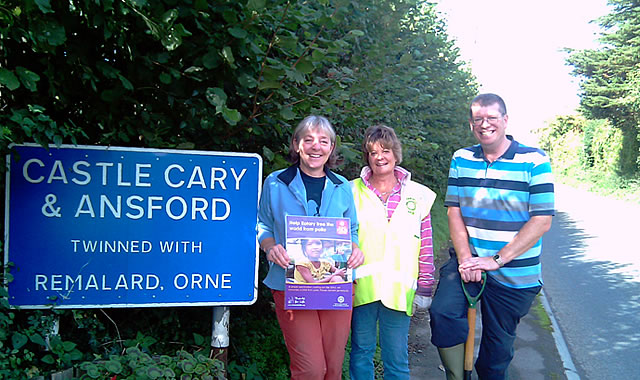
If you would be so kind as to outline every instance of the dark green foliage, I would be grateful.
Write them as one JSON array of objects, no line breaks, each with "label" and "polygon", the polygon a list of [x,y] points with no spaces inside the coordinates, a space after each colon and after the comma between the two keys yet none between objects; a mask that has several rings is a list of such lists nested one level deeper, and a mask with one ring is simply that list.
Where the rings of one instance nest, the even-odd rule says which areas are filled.
[{"label": "dark green foliage", "polygon": [[604,120],[589,120],[581,116],[572,115],[570,116],[559,116],[546,126],[538,131],[540,147],[549,154],[556,173],[561,176],[574,176],[581,171],[590,170],[614,173],[618,170],[616,157],[618,157],[621,149],[621,142],[620,133]]},{"label": "dark green foliage", "polygon": [[559,116],[554,121],[544,128],[538,131],[541,147],[549,153],[554,172],[559,181],[576,185],[587,185],[591,190],[605,194],[611,194],[629,200],[637,202],[640,198],[640,192],[639,181],[624,174],[621,164],[621,160],[629,160],[624,151],[624,138],[623,133],[619,128],[615,128],[608,120],[590,120],[580,116]]},{"label": "dark green foliage", "polygon": [[189,148],[256,152],[261,153],[262,147],[285,140],[292,123],[300,119],[318,104],[317,92],[321,90],[330,97],[337,81],[326,78],[326,70],[336,59],[342,42],[321,38],[323,31],[333,27],[333,9],[319,3],[312,7],[304,3],[271,2],[266,9],[263,2],[146,1],[100,2],[86,0],[70,3],[52,2],[43,8],[44,1],[7,5],[3,14],[6,27],[2,32],[4,62],[0,82],[10,91],[3,91],[2,106],[7,110],[0,120],[6,128],[1,149],[5,153],[7,142],[33,140],[41,143],[62,142],[151,147]]},{"label": "dark green foliage", "polygon": [[602,47],[598,49],[590,49],[579,51],[572,51],[568,63],[574,67],[573,74],[582,78],[581,87],[582,91],[581,104],[584,115],[590,119],[608,119],[614,127],[621,130],[624,138],[619,165],[620,174],[624,177],[633,178],[640,173],[639,142],[640,116],[640,72],[637,67],[640,62],[640,4],[633,0],[608,0],[613,9],[612,13],[601,18],[599,22],[603,30],[600,40]]},{"label": "dark green foliage", "polygon": [[113,355],[106,359],[99,359],[92,362],[84,362],[79,367],[82,374],[79,379],[103,379],[115,376],[119,379],[134,379],[138,380],[163,379],[217,379],[225,379],[224,370],[224,365],[221,361],[209,358],[201,353],[192,354],[185,351],[178,351],[174,356],[164,355],[153,357],[135,347],[128,347],[122,355]]},{"label": "dark green foliage", "polygon": [[[414,1],[398,2],[351,2],[344,20],[352,31],[359,31],[363,35],[356,39],[353,51],[349,57],[351,66],[334,75],[350,78],[347,97],[332,100],[328,106],[337,125],[341,126],[346,141],[354,141],[354,148],[359,150],[362,131],[372,124],[383,123],[396,129],[403,143],[404,157],[403,165],[411,170],[415,179],[443,192],[446,185],[446,175],[452,153],[455,149],[474,143],[467,127],[468,102],[476,93],[476,86],[470,74],[461,70],[458,60],[458,51],[446,35],[444,23],[437,19],[434,4]],[[349,178],[358,174],[360,164],[346,168]]]},{"label": "dark green foliage", "polygon": [[608,194],[617,194],[625,198],[637,199],[640,170],[640,116],[640,72],[638,68],[640,61],[640,2],[629,0],[609,0],[612,12],[598,20],[602,30],[599,48],[576,51],[572,51],[567,62],[574,67],[573,74],[581,79],[581,101],[580,116],[560,116],[540,132],[541,146],[550,154],[555,172],[562,180],[572,182],[585,182],[594,190]]},{"label": "dark green foliage", "polygon": [[264,155],[265,173],[285,165],[286,145],[292,127],[308,113],[327,114],[343,137],[338,148],[344,153],[346,174],[356,173],[360,163],[357,152],[362,129],[373,123],[384,122],[400,131],[416,178],[441,189],[452,150],[470,141],[465,125],[467,101],[476,91],[471,75],[459,69],[457,52],[436,15],[433,4],[415,1],[399,2],[268,2],[253,0],[247,2],[161,1],[101,1],[49,2],[44,1],[8,2],[0,13],[0,34],[2,38],[0,81],[1,88],[0,153],[5,153],[10,142],[70,143],[255,152]]},{"label": "dark green foliage", "polygon": [[[116,373],[113,366],[122,365],[120,375],[139,374],[129,378],[142,378],[137,371],[153,371],[157,368],[166,369],[171,368],[174,373],[182,373],[176,368],[181,362],[197,360],[196,365],[205,366],[214,379],[218,378],[220,362],[197,357],[193,358],[187,352],[210,352],[211,308],[135,309],[82,310],[64,311],[38,310],[10,310],[4,285],[10,278],[10,273],[0,286],[0,378],[16,378],[33,377],[73,366],[84,361],[90,361],[81,366],[86,370],[100,368],[100,378],[105,378],[105,373]],[[163,355],[158,359],[151,360],[150,355]],[[136,355],[136,362],[131,361]],[[57,321],[59,330],[55,327]]]},{"label": "dark green foliage", "polygon": [[12,277],[8,270],[10,266],[3,266],[3,274],[0,278],[0,378],[14,379],[35,376],[54,369],[71,367],[73,363],[83,358],[83,354],[78,348],[76,343],[64,340],[57,334],[55,325],[61,312],[56,311],[40,310],[25,312],[10,309],[8,301],[8,293],[5,286],[11,281]]},{"label": "dark green foliage", "polygon": [[282,334],[275,316],[275,306],[271,292],[262,282],[268,271],[268,263],[262,254],[260,258],[258,295],[257,302],[250,306],[240,306],[232,308],[231,313],[233,321],[230,326],[230,334],[233,338],[230,343],[230,356],[234,359],[229,363],[230,371],[230,377],[234,380],[236,375],[253,373],[254,379],[285,380],[290,377],[288,370],[289,366],[289,359]]},{"label": "dark green foliage", "polygon": [[236,366],[241,373],[248,372],[252,368],[262,379],[289,379],[289,360],[283,337],[275,317],[275,312],[271,297],[267,298],[259,298],[258,303],[251,306],[241,306],[232,308],[231,342],[230,353],[233,359],[230,364],[231,373]]},{"label": "dark green foliage", "polygon": [[[311,113],[326,115],[335,125],[339,135],[338,148],[344,159],[338,171],[353,179],[362,165],[359,149],[363,129],[374,123],[384,123],[396,128],[404,144],[404,165],[416,179],[443,194],[451,154],[457,148],[473,143],[466,124],[467,104],[477,89],[471,75],[460,68],[457,51],[447,36],[444,23],[436,17],[433,4],[415,0],[316,1],[92,0],[5,0],[0,5],[0,154],[7,154],[11,143],[75,144],[254,152],[263,156],[265,175],[286,165],[288,139],[295,124]],[[211,308],[122,309],[49,311],[9,310],[5,292],[0,297],[0,377],[15,378],[39,375],[85,361],[129,353],[127,347],[135,347],[146,355],[170,355],[173,364],[181,359],[177,351],[193,352],[208,349],[211,324]],[[229,378],[288,378],[288,358],[267,291],[261,284],[257,304],[232,308],[232,341],[229,353]],[[49,333],[54,320],[60,320],[60,336]],[[440,212],[439,224],[446,225]]]}]

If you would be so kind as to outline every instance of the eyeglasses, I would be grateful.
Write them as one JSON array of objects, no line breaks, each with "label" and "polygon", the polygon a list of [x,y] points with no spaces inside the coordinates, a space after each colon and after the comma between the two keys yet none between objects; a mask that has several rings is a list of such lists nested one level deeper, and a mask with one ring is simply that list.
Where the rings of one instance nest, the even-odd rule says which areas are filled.
[{"label": "eyeglasses", "polygon": [[477,127],[483,125],[483,124],[485,120],[490,124],[496,124],[499,120],[503,118],[503,116],[489,116],[491,117],[481,118],[474,118],[471,120],[473,125]]}]

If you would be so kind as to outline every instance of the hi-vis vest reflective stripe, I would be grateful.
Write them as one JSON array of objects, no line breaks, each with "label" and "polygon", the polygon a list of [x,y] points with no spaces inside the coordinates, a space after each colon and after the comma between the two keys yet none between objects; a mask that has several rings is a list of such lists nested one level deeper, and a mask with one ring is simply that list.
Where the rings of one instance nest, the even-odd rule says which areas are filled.
[{"label": "hi-vis vest reflective stripe", "polygon": [[408,181],[402,190],[401,200],[394,212],[390,221],[388,221],[386,208],[373,191],[367,188],[361,178],[352,181],[355,203],[358,215],[359,227],[359,246],[365,257],[364,264],[355,270],[355,290],[354,307],[380,300],[388,308],[405,312],[411,317],[413,300],[417,286],[418,268],[418,260],[421,238],[421,221],[428,214],[435,199],[435,193],[423,185]]}]

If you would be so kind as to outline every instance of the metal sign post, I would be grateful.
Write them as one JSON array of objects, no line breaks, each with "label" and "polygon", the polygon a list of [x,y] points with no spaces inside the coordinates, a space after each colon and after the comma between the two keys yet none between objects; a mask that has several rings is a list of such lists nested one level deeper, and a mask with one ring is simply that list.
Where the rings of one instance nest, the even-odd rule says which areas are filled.
[{"label": "metal sign post", "polygon": [[211,356],[222,361],[226,372],[227,366],[228,350],[230,338],[229,333],[230,307],[218,306],[213,308],[212,332],[211,347]]}]

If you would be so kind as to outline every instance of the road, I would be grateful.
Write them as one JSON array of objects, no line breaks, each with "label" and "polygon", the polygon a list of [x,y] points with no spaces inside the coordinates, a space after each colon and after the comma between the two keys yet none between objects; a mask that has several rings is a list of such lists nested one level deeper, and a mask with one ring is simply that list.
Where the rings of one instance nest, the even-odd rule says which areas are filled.
[{"label": "road", "polygon": [[542,260],[545,293],[566,342],[578,375],[582,379],[596,380],[609,379],[640,379],[640,251],[638,242],[640,238],[640,205],[607,198],[563,185],[556,185],[556,205],[558,212],[554,218],[551,230],[544,236]]}]

